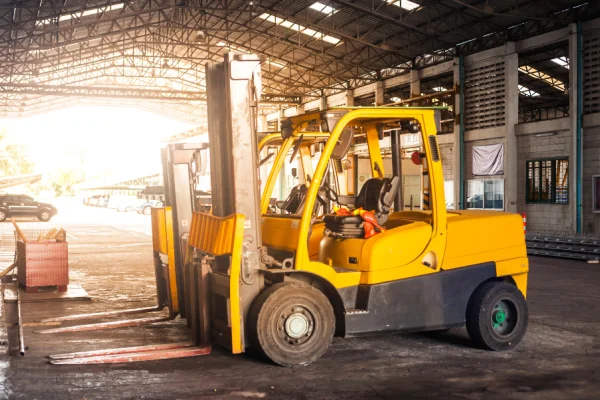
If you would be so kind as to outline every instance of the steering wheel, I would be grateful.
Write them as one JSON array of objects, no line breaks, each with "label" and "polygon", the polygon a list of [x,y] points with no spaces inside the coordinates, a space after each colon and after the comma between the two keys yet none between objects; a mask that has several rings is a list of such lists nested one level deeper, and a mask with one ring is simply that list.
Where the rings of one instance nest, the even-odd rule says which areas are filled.
[{"label": "steering wheel", "polygon": [[301,135],[298,139],[294,146],[292,154],[290,158],[290,164],[295,159],[298,153],[298,152],[303,140],[303,135]]},{"label": "steering wheel", "polygon": [[325,194],[328,199],[334,202],[339,204],[339,197],[337,193],[334,188],[330,186],[327,182],[323,182],[321,188],[325,189]]}]

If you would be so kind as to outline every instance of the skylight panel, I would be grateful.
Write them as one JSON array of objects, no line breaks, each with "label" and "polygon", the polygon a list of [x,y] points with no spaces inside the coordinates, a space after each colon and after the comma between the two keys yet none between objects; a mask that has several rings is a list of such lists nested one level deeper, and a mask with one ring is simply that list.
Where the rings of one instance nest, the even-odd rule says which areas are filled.
[{"label": "skylight panel", "polygon": [[[58,19],[60,21],[66,21],[70,20],[74,18],[80,18],[112,11],[115,11],[124,8],[125,4],[123,3],[117,3],[110,5],[71,13],[67,13],[59,16]],[[36,23],[37,26],[55,23],[55,18],[46,18],[41,20]]]},{"label": "skylight panel", "polygon": [[302,31],[302,33],[303,33],[310,36],[314,37],[318,32],[309,28],[307,28]]},{"label": "skylight panel", "polygon": [[320,39],[327,42],[335,45],[339,44],[341,40],[335,37],[328,35],[323,34],[323,33],[303,26],[281,18],[279,18],[267,13],[259,15],[259,19],[260,18],[286,28],[303,34],[315,38]]},{"label": "skylight panel", "polygon": [[340,39],[338,39],[334,37],[327,35],[323,35],[321,39],[332,44],[337,45],[339,42],[340,44]]},{"label": "skylight panel", "polygon": [[277,18],[273,15],[266,14],[262,14],[260,17],[270,22],[277,24]]},{"label": "skylight panel", "polygon": [[387,0],[388,3],[404,9],[410,11],[414,10],[420,7],[421,7],[421,5],[416,3],[409,0]]},{"label": "skylight panel", "polygon": [[266,63],[273,66],[278,68],[282,68],[282,69],[286,67],[285,65],[274,61],[268,60],[266,60]]},{"label": "skylight panel", "polygon": [[[297,25],[289,21],[284,20],[278,24],[286,28],[290,29],[297,30]],[[275,21],[271,21],[269,22],[273,22]]]},{"label": "skylight panel", "polygon": [[557,89],[564,92],[566,89],[565,84],[561,81],[541,71],[540,71],[533,67],[528,65],[523,66],[519,67],[519,71],[533,78],[540,80]]},{"label": "skylight panel", "polygon": [[533,90],[521,85],[518,85],[519,93],[527,97],[539,97],[540,95],[539,93]]},{"label": "skylight panel", "polygon": [[[233,50],[234,50],[245,53],[249,53],[248,51],[226,43],[222,41],[215,44],[218,46],[223,47],[227,47]],[[269,60],[266,60],[266,63],[270,65],[281,69],[286,68],[286,65],[282,63]]]},{"label": "skylight panel", "polygon": [[566,57],[560,57],[550,60],[553,62],[565,68],[569,69],[569,59]]},{"label": "skylight panel", "polygon": [[320,2],[314,2],[309,8],[320,12],[324,14],[329,15],[336,13],[338,10],[335,9]]}]

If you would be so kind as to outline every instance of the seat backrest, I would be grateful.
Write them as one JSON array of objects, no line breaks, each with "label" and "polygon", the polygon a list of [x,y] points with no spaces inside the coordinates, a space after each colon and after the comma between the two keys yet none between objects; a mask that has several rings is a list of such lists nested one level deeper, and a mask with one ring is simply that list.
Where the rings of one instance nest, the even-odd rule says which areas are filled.
[{"label": "seat backrest", "polygon": [[366,210],[373,211],[380,216],[387,215],[393,203],[396,194],[399,188],[400,179],[397,175],[391,178],[372,178],[366,181],[359,194],[356,201],[356,209],[361,207]]},{"label": "seat backrest", "polygon": [[291,192],[286,199],[280,204],[278,206],[281,210],[290,214],[297,214],[303,206],[308,189],[303,183],[292,188]]}]

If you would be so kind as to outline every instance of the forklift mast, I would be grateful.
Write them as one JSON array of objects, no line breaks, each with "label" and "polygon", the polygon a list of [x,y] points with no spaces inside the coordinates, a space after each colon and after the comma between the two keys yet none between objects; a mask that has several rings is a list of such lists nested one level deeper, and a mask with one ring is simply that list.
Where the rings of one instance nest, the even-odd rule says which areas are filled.
[{"label": "forklift mast", "polygon": [[[258,272],[261,257],[260,190],[258,167],[258,138],[254,113],[261,94],[261,81],[260,72],[261,60],[258,56],[249,54],[236,54],[229,52],[223,62],[206,64],[206,74],[209,143],[211,175],[212,213],[214,217],[225,217],[235,214],[244,216],[243,243],[239,289],[241,321],[241,335],[244,335],[243,323],[249,310],[251,300],[257,296],[263,286],[262,277]],[[214,292],[219,292],[219,273],[226,274],[231,262],[228,256],[221,256],[214,259],[212,281]],[[229,281],[223,281],[224,290],[229,286]],[[219,324],[215,323],[213,328],[218,328]],[[211,302],[218,303],[218,299]]]},{"label": "forklift mast", "polygon": [[171,143],[161,151],[165,192],[165,206],[170,207],[172,215],[172,224],[174,248],[175,273],[177,285],[177,304],[171,304],[172,312],[179,312],[182,317],[186,318],[186,311],[184,295],[184,269],[188,238],[192,216],[196,206],[195,192],[196,180],[192,164],[196,163],[196,169],[200,170],[202,151],[207,151],[208,143]]}]

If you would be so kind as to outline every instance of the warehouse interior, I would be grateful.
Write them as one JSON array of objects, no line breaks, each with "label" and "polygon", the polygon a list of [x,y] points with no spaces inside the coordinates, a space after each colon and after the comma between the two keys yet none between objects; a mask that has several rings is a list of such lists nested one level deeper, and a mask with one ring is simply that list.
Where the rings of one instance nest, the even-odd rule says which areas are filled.
[{"label": "warehouse interior", "polygon": [[312,399],[341,398],[594,399],[599,391],[600,211],[600,5],[597,1],[550,0],[182,0],[6,0],[0,6],[0,398],[223,398]]}]

